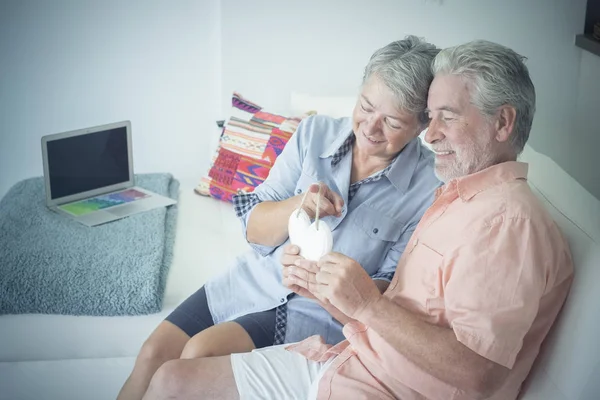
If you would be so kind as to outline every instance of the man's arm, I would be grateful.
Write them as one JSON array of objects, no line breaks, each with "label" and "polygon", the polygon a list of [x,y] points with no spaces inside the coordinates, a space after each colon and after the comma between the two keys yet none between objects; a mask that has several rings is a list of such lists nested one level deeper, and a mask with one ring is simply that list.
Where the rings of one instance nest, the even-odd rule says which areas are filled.
[{"label": "man's arm", "polygon": [[442,381],[450,384],[467,393],[471,393],[475,398],[487,398],[501,386],[509,373],[509,369],[479,355],[458,341],[452,329],[436,326],[421,320],[413,314],[384,296],[380,296],[361,311],[354,318],[376,331],[391,347],[401,352],[404,357],[424,371]]},{"label": "man's arm", "polygon": [[[396,268],[396,266],[404,250],[409,239],[414,231],[414,227],[411,227],[406,230],[397,242],[389,250],[381,267],[372,277],[372,278],[380,293],[384,293],[388,288]],[[349,317],[327,301],[322,301],[317,299],[321,306],[327,310],[337,321],[344,325],[355,320]],[[314,283],[314,274],[319,271],[316,265],[314,270],[301,271],[306,275],[299,275],[304,277],[305,280],[310,280]],[[310,279],[308,279],[309,274],[312,274]],[[311,294],[307,291],[310,296]]]},{"label": "man's arm", "polygon": [[508,368],[481,356],[460,342],[452,329],[441,327],[427,323],[381,294],[377,286],[357,262],[339,253],[331,253],[319,261],[320,270],[315,276],[315,281],[307,283],[307,289],[351,318],[358,320],[382,338],[386,348],[373,348],[384,369],[391,371],[401,368],[398,364],[399,360],[405,360],[414,365],[416,370],[424,372],[435,379],[441,381],[472,398],[486,398],[501,386],[509,372]]},{"label": "man's arm", "polygon": [[[338,309],[326,301],[322,301],[318,299],[315,299],[323,308],[329,312],[331,316],[343,325],[357,320],[349,317]],[[387,289],[389,285],[389,282],[383,280],[379,280],[375,279],[374,282],[378,289],[379,289],[380,293],[384,293]]]}]

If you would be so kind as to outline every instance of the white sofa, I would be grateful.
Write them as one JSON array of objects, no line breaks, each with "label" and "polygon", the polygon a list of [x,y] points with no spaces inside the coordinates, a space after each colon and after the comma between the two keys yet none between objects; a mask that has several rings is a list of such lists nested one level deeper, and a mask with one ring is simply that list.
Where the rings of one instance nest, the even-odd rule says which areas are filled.
[{"label": "white sofa", "polygon": [[224,269],[236,255],[250,248],[242,236],[240,223],[235,216],[230,204],[199,196],[193,192],[193,183],[182,183],[180,194],[177,229],[173,260],[167,280],[163,310],[159,313],[145,316],[113,317],[66,316],[56,315],[0,315],[0,400],[82,400],[115,399],[118,391],[132,368],[135,358],[143,341],[165,316],[213,275]]},{"label": "white sofa", "polygon": [[[163,311],[154,315],[130,317],[81,317],[50,315],[20,315],[0,316],[0,400],[33,399],[63,400],[76,399],[97,400],[113,399],[133,366],[135,357],[143,341],[157,324],[178,304],[197,289],[211,276],[223,270],[235,255],[249,248],[242,237],[240,225],[234,215],[231,205],[194,194],[192,182],[182,185],[174,259],[168,278]],[[600,280],[600,203],[548,158],[527,147],[521,159],[530,163],[530,183],[562,229],[572,248],[576,270],[576,278],[564,309],[542,352],[526,385],[523,400],[585,400],[600,399],[600,346],[596,346],[596,338],[600,332],[600,291],[596,288]],[[352,99],[342,108],[349,109]]]}]

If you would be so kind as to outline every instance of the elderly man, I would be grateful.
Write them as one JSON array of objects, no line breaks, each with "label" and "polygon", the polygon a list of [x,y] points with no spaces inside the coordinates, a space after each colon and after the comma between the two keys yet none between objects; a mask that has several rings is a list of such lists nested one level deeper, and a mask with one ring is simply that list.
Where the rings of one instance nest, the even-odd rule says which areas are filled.
[{"label": "elderly man", "polygon": [[515,399],[571,286],[573,271],[569,249],[560,232],[531,191],[526,181],[527,165],[516,161],[528,138],[535,109],[535,91],[521,56],[503,46],[481,40],[441,51],[434,61],[434,78],[429,91],[428,108],[430,123],[426,138],[436,152],[435,172],[445,183],[417,227],[400,260],[390,286],[383,295],[358,263],[339,253],[326,254],[317,264],[301,259],[291,247],[283,257],[285,283],[297,293],[317,300],[343,323],[346,340],[332,347],[316,336],[299,343],[219,358],[177,361],[164,365],[151,383],[147,398],[219,398],[314,399]]}]

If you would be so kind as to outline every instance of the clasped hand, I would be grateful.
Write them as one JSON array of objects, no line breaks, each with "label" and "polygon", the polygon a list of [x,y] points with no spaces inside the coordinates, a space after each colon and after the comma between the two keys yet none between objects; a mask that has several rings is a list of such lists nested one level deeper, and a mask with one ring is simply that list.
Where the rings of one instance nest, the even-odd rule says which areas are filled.
[{"label": "clasped hand", "polygon": [[325,305],[331,304],[347,316],[353,318],[368,306],[379,299],[381,295],[375,283],[358,262],[340,253],[332,252],[324,256],[317,262],[307,260],[300,256],[298,246],[288,244],[284,249],[281,261],[283,265],[283,284],[294,292],[302,296],[316,300]]}]

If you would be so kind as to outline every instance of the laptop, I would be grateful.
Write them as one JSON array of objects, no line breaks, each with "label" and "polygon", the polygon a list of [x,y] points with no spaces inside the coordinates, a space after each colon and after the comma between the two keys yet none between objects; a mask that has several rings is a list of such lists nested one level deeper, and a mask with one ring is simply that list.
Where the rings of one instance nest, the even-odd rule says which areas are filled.
[{"label": "laptop", "polygon": [[173,205],[177,201],[134,185],[131,127],[130,120],[94,127],[45,136],[41,139],[47,208],[89,226],[95,226],[153,209]]}]

